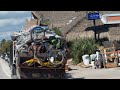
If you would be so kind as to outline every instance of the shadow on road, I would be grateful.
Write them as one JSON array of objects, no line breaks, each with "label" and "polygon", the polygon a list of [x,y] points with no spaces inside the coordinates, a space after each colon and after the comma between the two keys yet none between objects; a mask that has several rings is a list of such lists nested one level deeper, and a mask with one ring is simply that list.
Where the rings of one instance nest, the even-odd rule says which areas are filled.
[{"label": "shadow on road", "polygon": [[70,73],[66,73],[65,78],[66,79],[86,79],[83,77],[77,78],[73,78],[71,74]]},{"label": "shadow on road", "polygon": [[[119,24],[106,24],[104,25],[99,25],[95,26],[97,33],[108,32],[110,28],[115,27],[119,27]],[[91,27],[88,27],[84,30],[87,31],[92,31],[90,30],[94,31],[94,26],[89,26]]]}]

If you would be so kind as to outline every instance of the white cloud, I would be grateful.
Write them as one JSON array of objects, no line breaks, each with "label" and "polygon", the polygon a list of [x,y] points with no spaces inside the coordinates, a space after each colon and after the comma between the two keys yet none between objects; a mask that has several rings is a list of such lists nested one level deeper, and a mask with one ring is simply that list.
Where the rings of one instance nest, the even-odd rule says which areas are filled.
[{"label": "white cloud", "polygon": [[25,13],[29,11],[12,11],[10,12],[17,13]]},{"label": "white cloud", "polygon": [[0,19],[0,27],[3,27],[9,25],[17,25],[23,23],[24,23],[27,18],[31,18],[29,17],[24,17],[22,18],[12,18],[4,19]]},{"label": "white cloud", "polygon": [[0,11],[0,15],[5,15],[9,13],[8,11]]},{"label": "white cloud", "polygon": [[12,32],[0,32],[0,38],[6,37],[10,36]]},{"label": "white cloud", "polygon": [[23,14],[28,12],[30,11],[0,11],[0,15],[4,15],[11,14]]},{"label": "white cloud", "polygon": [[31,14],[30,11],[0,11],[0,39],[3,38],[10,37],[11,33],[15,31],[17,31],[22,28],[22,25],[24,25],[26,19],[27,19],[31,18]]}]

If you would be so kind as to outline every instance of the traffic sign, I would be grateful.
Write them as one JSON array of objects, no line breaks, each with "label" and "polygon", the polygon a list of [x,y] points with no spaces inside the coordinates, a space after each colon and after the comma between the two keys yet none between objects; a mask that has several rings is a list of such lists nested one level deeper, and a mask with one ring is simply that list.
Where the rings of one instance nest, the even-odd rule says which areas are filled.
[{"label": "traffic sign", "polygon": [[95,20],[100,19],[100,14],[98,12],[94,12],[92,13],[88,13],[87,16],[88,20]]}]

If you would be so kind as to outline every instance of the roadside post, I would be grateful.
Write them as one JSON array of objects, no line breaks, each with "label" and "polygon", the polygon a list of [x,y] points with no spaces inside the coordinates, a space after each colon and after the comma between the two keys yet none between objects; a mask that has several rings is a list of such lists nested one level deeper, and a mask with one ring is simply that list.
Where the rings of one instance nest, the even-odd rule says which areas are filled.
[{"label": "roadside post", "polygon": [[89,20],[93,20],[93,25],[94,29],[93,27],[94,32],[94,36],[96,42],[97,41],[97,37],[96,36],[97,33],[96,28],[96,20],[100,19],[100,14],[97,10],[96,12],[94,11],[92,12],[88,12],[87,15],[87,19]]}]

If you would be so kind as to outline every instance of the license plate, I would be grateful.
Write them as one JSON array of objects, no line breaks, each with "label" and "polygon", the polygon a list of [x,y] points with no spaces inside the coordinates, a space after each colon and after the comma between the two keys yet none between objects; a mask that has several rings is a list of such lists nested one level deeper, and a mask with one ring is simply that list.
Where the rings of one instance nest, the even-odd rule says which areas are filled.
[{"label": "license plate", "polygon": [[33,72],[32,77],[37,78],[41,77],[40,76],[40,74],[38,73],[34,73]]}]

